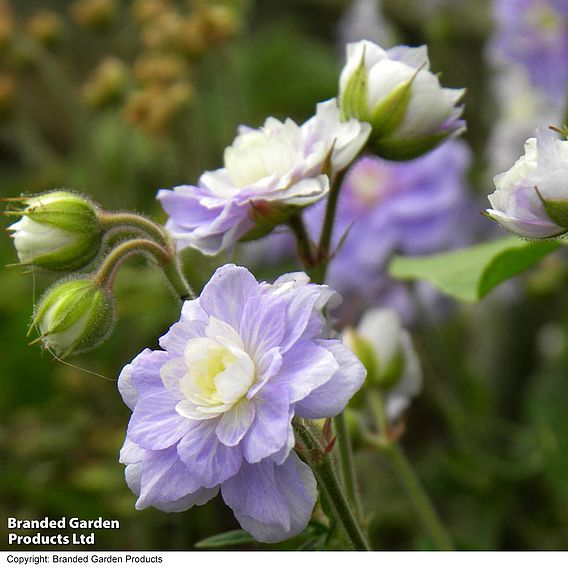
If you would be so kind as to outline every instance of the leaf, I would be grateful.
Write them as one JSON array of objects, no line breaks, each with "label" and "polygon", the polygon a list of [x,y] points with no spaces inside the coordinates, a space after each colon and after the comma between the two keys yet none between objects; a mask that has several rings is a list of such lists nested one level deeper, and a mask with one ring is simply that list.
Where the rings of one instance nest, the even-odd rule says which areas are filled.
[{"label": "leaf", "polygon": [[446,294],[462,301],[471,302],[479,301],[501,283],[532,266],[545,256],[559,248],[562,244],[557,241],[525,241],[512,236],[467,248],[423,257],[407,257],[395,256],[389,265],[389,273],[395,278],[401,280],[426,280]]},{"label": "leaf", "polygon": [[195,544],[195,548],[203,549],[206,548],[221,548],[238,545],[256,543],[252,536],[243,530],[238,529],[218,534],[200,541]]}]

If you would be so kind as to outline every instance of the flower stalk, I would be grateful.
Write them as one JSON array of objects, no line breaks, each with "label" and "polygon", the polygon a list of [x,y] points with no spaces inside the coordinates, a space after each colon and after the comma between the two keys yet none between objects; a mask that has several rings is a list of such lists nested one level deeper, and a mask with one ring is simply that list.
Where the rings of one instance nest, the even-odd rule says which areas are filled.
[{"label": "flower stalk", "polygon": [[182,273],[176,257],[164,247],[149,239],[133,239],[124,242],[113,248],[94,276],[94,281],[108,289],[112,287],[114,280],[119,269],[126,260],[135,255],[143,255],[148,256],[161,268],[179,297],[183,300],[193,297],[193,292]]},{"label": "flower stalk", "polygon": [[99,221],[104,230],[109,231],[129,231],[136,230],[152,238],[162,245],[169,249],[173,246],[169,237],[164,228],[159,224],[141,215],[125,212],[101,212],[99,215]]},{"label": "flower stalk", "polygon": [[406,492],[411,503],[423,526],[438,549],[446,551],[455,549],[451,537],[441,521],[428,495],[401,447],[389,434],[388,419],[385,412],[383,403],[378,393],[373,392],[370,402],[379,433],[378,435],[367,435],[366,439],[368,443],[388,458],[396,473],[396,477]]},{"label": "flower stalk", "polygon": [[352,510],[348,500],[335,473],[332,463],[318,439],[313,435],[308,426],[300,421],[295,422],[295,432],[305,448],[304,456],[314,473],[320,487],[331,507],[334,515],[343,528],[352,545],[355,550],[364,551],[372,550]]}]

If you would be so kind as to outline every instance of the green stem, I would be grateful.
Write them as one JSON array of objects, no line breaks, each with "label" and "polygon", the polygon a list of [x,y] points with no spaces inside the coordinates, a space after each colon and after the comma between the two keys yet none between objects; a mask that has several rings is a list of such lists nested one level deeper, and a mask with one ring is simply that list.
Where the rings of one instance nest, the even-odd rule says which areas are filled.
[{"label": "green stem", "polygon": [[303,266],[308,269],[314,266],[315,262],[313,254],[312,245],[302,217],[300,213],[297,213],[289,218],[288,223],[296,239],[298,254]]},{"label": "green stem", "polygon": [[440,550],[454,550],[454,546],[448,533],[441,521],[429,497],[399,444],[389,437],[389,431],[388,420],[381,397],[376,392],[372,392],[370,400],[379,432],[379,436],[368,436],[367,441],[387,457],[396,472],[398,480],[406,492],[423,526],[436,546]]},{"label": "green stem", "polygon": [[321,235],[316,257],[317,264],[311,272],[312,281],[323,283],[327,274],[327,270],[331,255],[331,244],[333,233],[339,196],[347,168],[336,174],[331,184]]},{"label": "green stem", "polygon": [[125,212],[101,212],[99,215],[99,221],[104,230],[127,229],[135,229],[152,238],[162,245],[169,249],[173,247],[169,237],[163,226],[141,215]]},{"label": "green stem", "polygon": [[346,492],[348,497],[355,508],[355,513],[360,521],[363,517],[363,513],[358,491],[351,443],[347,428],[346,420],[344,413],[340,413],[334,420],[335,425],[338,437],[340,463]]},{"label": "green stem", "polygon": [[150,256],[163,271],[179,297],[183,300],[193,297],[193,294],[181,271],[176,257],[169,252],[166,248],[149,239],[131,239],[120,244],[112,249],[94,276],[94,280],[102,286],[107,288],[111,288],[114,282],[117,272],[125,261],[131,257],[137,255]]},{"label": "green stem", "polygon": [[306,449],[305,456],[317,479],[320,489],[324,494],[332,509],[334,515],[343,527],[352,545],[355,550],[367,551],[371,550],[366,538],[357,521],[339,481],[333,469],[332,463],[319,441],[310,431],[306,424],[296,422],[295,430]]},{"label": "green stem", "polygon": [[432,540],[438,549],[448,551],[455,549],[450,536],[441,521],[429,497],[399,444],[392,443],[382,446],[382,451],[389,457],[390,461],[397,473],[397,477],[405,489],[424,527],[428,532]]}]

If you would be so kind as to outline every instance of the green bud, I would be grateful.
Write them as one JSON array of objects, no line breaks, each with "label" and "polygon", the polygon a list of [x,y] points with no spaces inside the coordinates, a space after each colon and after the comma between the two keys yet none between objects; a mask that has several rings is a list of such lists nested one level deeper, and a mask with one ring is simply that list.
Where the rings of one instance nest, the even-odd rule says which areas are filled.
[{"label": "green bud", "polygon": [[39,339],[45,348],[54,352],[57,356],[62,357],[94,349],[109,336],[114,320],[114,302],[109,291],[90,279],[73,279],[57,283],[45,293],[36,308],[30,328],[30,332],[35,329],[39,331],[40,335]]},{"label": "green bud", "polygon": [[19,200],[27,206],[21,211],[17,212],[8,211],[8,215],[21,215],[21,219],[8,228],[12,233],[20,262],[26,265],[32,265],[55,271],[72,271],[87,265],[98,253],[102,240],[102,229],[99,222],[98,209],[91,201],[77,194],[66,191],[54,191],[49,193]]},{"label": "green bud", "polygon": [[343,342],[361,361],[367,371],[367,379],[369,383],[377,386],[383,390],[388,390],[394,387],[399,381],[404,370],[405,363],[404,354],[402,349],[397,350],[395,354],[386,361],[381,361],[377,352],[369,340],[361,335],[356,331],[352,329],[348,329],[343,336]]}]

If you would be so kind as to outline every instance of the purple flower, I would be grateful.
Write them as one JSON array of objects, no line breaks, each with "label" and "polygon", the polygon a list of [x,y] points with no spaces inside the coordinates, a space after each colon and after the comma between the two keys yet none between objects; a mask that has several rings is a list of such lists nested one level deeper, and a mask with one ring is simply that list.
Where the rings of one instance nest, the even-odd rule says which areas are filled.
[{"label": "purple flower", "polygon": [[497,26],[497,31],[492,44],[492,50],[497,59],[518,63],[526,68],[534,85],[544,90],[553,98],[564,97],[568,86],[568,2],[564,0],[496,0],[494,4],[494,16]]},{"label": "purple flower", "polygon": [[332,99],[318,105],[316,115],[301,126],[288,118],[284,123],[269,117],[261,129],[241,128],[233,144],[225,150],[223,168],[202,174],[198,186],[180,186],[172,190],[160,190],[157,197],[170,217],[166,225],[177,242],[179,248],[194,247],[206,254],[214,255],[245,237],[251,238],[253,229],[266,233],[275,225],[284,221],[291,212],[316,202],[328,194],[329,184],[327,166],[331,167],[331,173],[346,168],[366,142],[370,132],[370,126],[353,119],[342,123],[336,101]]},{"label": "purple flower", "polygon": [[316,482],[310,469],[294,453],[293,417],[322,418],[339,414],[364,380],[365,372],[360,362],[339,340],[326,338],[322,309],[337,302],[338,297],[329,287],[311,284],[304,273],[283,275],[273,284],[259,283],[247,269],[227,264],[217,270],[198,299],[185,302],[180,319],[159,342],[163,350],[145,350],[123,369],[119,379],[119,389],[125,402],[133,410],[120,460],[126,464],[126,480],[132,491],[138,495],[137,508],[155,507],[164,511],[182,511],[204,503],[220,492],[244,529],[261,542],[277,542],[298,534],[307,526],[316,498]]}]

